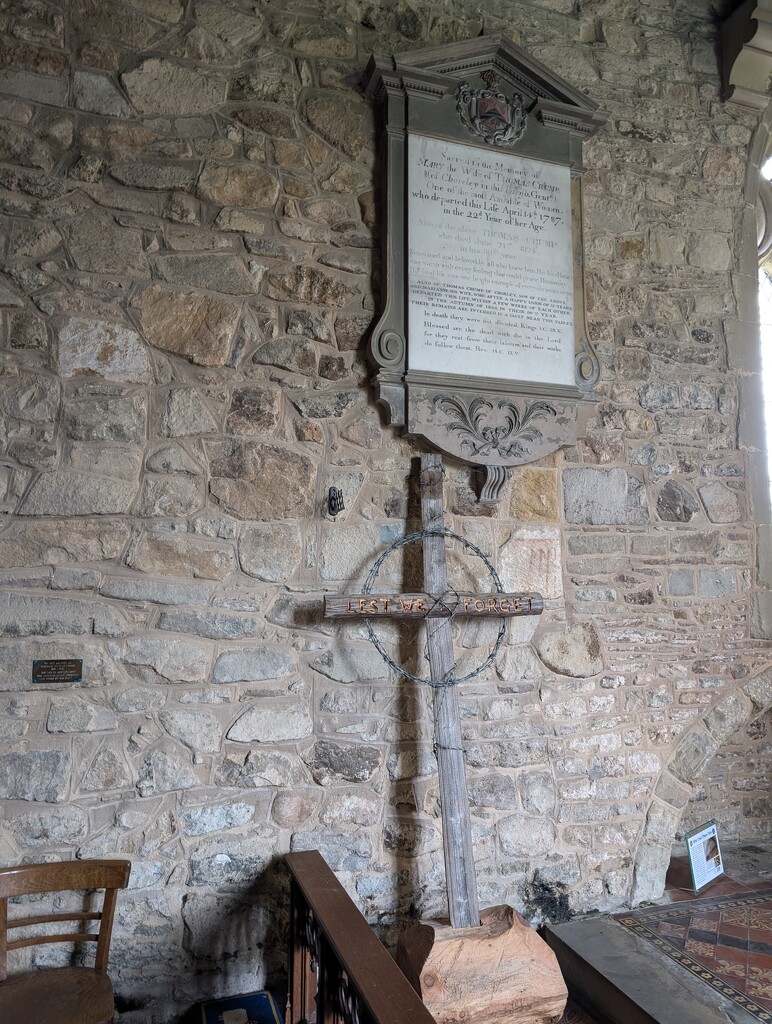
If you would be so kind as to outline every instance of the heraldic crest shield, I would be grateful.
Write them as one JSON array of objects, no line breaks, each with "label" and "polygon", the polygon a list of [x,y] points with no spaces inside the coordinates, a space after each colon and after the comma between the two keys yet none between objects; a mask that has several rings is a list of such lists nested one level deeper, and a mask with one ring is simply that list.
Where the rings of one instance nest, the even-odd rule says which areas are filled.
[{"label": "heraldic crest shield", "polygon": [[462,82],[457,89],[456,98],[456,107],[461,121],[470,132],[497,146],[511,146],[521,138],[526,128],[527,118],[523,98],[519,93],[513,93],[510,99],[498,89],[501,79],[495,71],[489,70],[482,73],[481,77],[488,87],[484,89],[473,89],[468,82]]}]

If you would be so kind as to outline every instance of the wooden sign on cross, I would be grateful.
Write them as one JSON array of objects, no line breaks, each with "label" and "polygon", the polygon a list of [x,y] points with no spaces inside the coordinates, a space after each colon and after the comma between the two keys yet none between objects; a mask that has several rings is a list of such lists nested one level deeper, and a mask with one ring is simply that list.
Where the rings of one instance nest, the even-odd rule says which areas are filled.
[{"label": "wooden sign on cross", "polygon": [[453,928],[472,928],[480,925],[479,905],[474,864],[470,813],[466,785],[457,687],[453,683],[454,660],[451,619],[456,616],[512,616],[542,613],[542,596],[533,593],[459,594],[448,590],[442,487],[443,472],[441,455],[422,455],[420,485],[423,528],[425,532],[423,547],[424,586],[426,593],[389,595],[360,594],[325,598],[325,617],[360,618],[430,618],[435,620],[428,631],[428,649],[431,679],[433,683],[434,737],[438,767],[445,867],[450,921]]}]

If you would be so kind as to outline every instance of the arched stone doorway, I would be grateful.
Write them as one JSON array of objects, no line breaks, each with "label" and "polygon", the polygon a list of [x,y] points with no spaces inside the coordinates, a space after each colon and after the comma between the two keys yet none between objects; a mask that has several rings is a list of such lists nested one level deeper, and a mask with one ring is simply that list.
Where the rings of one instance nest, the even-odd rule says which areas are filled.
[{"label": "arched stone doorway", "polygon": [[[772,244],[772,191],[760,186],[762,165],[772,151],[772,107],[768,87],[772,66],[771,37],[772,3],[744,3],[722,26],[721,47],[723,94],[725,100],[762,112],[749,149],[745,188],[745,207],[736,229],[738,314],[727,334],[728,366],[740,373],[738,441],[746,456],[753,516],[756,526],[756,569],[752,587],[752,637],[762,642],[772,637],[772,535],[767,450],[769,442],[764,422],[757,278],[759,255]],[[706,772],[718,750],[732,735],[772,708],[772,665],[736,687],[700,719],[680,740],[658,780],[635,852],[631,905],[661,897],[678,825],[698,779]],[[772,650],[761,648],[772,663]]]}]

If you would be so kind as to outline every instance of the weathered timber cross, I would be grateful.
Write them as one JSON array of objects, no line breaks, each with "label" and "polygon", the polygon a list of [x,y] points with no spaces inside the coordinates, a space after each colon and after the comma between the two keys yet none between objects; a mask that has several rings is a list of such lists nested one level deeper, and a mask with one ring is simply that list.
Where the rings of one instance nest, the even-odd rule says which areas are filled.
[{"label": "weathered timber cross", "polygon": [[454,660],[452,633],[452,617],[512,616],[542,613],[543,601],[541,595],[532,593],[460,594],[448,589],[442,488],[443,472],[441,455],[422,455],[420,485],[423,529],[423,567],[425,593],[388,595],[367,593],[325,598],[325,617],[360,618],[433,618],[427,637],[430,672],[433,686],[434,740],[438,766],[444,857],[450,921],[454,928],[476,928],[480,923],[469,804],[467,795],[457,688],[453,683]]}]

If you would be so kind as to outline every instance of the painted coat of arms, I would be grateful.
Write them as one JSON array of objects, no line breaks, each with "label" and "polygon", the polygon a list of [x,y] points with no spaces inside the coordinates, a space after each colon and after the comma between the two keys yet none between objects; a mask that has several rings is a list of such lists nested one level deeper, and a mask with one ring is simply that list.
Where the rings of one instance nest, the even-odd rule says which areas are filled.
[{"label": "painted coat of arms", "polygon": [[481,77],[488,87],[484,89],[473,89],[468,82],[462,82],[459,86],[456,95],[456,107],[461,121],[470,132],[497,146],[511,146],[522,137],[527,125],[527,116],[522,95],[514,92],[510,98],[498,90],[501,78],[491,70],[482,73]]}]

